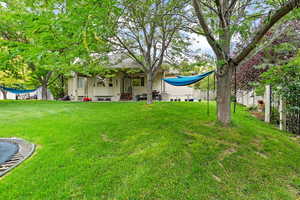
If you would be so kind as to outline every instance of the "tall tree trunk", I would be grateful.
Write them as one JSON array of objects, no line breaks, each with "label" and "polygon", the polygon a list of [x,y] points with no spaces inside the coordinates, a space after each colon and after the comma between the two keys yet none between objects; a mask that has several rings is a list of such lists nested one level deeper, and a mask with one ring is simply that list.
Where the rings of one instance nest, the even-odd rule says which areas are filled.
[{"label": "tall tree trunk", "polygon": [[48,100],[48,88],[47,83],[43,83],[42,86],[42,100]]},{"label": "tall tree trunk", "polygon": [[151,72],[147,72],[147,104],[152,104],[153,102],[152,94],[153,88],[153,74]]},{"label": "tall tree trunk", "polygon": [[218,121],[225,125],[229,125],[231,121],[231,90],[232,78],[233,72],[232,67],[227,66],[223,66],[223,69],[227,71],[223,74],[217,76],[217,113]]},{"label": "tall tree trunk", "polygon": [[0,89],[2,93],[4,101],[5,100],[7,100],[7,91],[3,90],[5,89]]}]

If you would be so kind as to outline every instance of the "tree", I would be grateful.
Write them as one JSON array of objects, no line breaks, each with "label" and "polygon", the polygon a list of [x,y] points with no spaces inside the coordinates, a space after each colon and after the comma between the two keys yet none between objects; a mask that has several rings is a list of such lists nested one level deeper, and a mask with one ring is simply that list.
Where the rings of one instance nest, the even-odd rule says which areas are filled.
[{"label": "tree", "polygon": [[185,49],[186,43],[183,39],[183,35],[179,31],[182,25],[183,20],[177,15],[183,12],[186,5],[184,1],[171,0],[167,1],[161,0],[118,0],[118,6],[122,8],[122,12],[115,20],[116,31],[111,35],[106,38],[113,46],[115,51],[120,52],[124,52],[127,56],[135,61],[143,70],[147,79],[147,103],[152,104],[152,90],[153,80],[158,71],[160,70],[162,65],[167,59],[172,60],[177,60],[180,55]]},{"label": "tree", "polygon": [[[5,70],[7,71],[0,71],[0,86],[5,87],[19,87],[25,84],[26,80],[27,82],[29,78],[30,77],[26,75],[28,74],[23,74],[22,70],[16,73],[11,71]],[[4,89],[0,87],[0,90],[3,96],[3,99],[6,100],[7,98],[7,91]]]},{"label": "tree", "polygon": [[[0,86],[5,87],[15,87],[24,88],[28,85],[28,81],[31,80],[30,76],[31,72],[28,66],[25,62],[23,57],[19,55],[17,51],[13,48],[19,40],[24,40],[20,34],[15,34],[7,27],[6,31],[1,33],[2,37],[0,40],[1,49],[0,47],[0,63],[1,61],[0,70]],[[7,91],[0,87],[4,99],[7,99]],[[7,39],[11,40],[11,42],[8,46]]]},{"label": "tree", "polygon": [[[81,0],[77,1],[69,0],[60,1],[60,0],[41,1],[37,3],[36,1],[13,1],[7,1],[5,8],[2,9],[4,18],[6,22],[14,24],[14,28],[11,32],[6,31],[6,27],[0,28],[0,34],[2,33],[8,46],[15,49],[13,50],[23,57],[32,71],[33,80],[35,85],[42,87],[42,95],[43,99],[47,99],[47,91],[49,86],[57,80],[66,69],[71,69],[70,66],[76,57],[87,58],[92,52],[107,51],[107,46],[104,41],[99,40],[97,36],[109,30],[106,18],[114,7],[112,1],[85,1]],[[10,36],[22,36],[22,40],[17,40]]]},{"label": "tree", "polygon": [[[11,41],[11,45],[16,45],[16,43],[20,42],[25,40],[24,35],[20,32],[17,31],[18,23],[17,21],[12,21],[12,16],[7,14],[8,9],[5,3],[0,5],[0,19],[2,23],[0,25],[0,63],[1,61],[0,70],[0,86],[7,87],[14,87],[23,85],[25,80],[27,80],[27,71],[26,66],[23,61],[25,60],[22,57],[17,55],[15,51],[11,48],[12,46],[7,45],[7,41]],[[7,97],[7,93],[4,89],[0,88],[0,90],[3,94],[3,98],[6,99]]]},{"label": "tree", "polygon": [[[2,70],[0,72],[0,86],[5,87],[24,87],[26,84],[26,82],[29,82],[31,78],[30,77],[31,72],[27,65],[24,63],[22,57],[18,56],[15,57],[9,61],[10,66],[6,65],[6,67],[2,66]],[[0,90],[3,96],[3,99],[7,99],[7,91],[4,89],[0,87]]]},{"label": "tree", "polygon": [[289,62],[283,65],[275,66],[271,68],[266,72],[262,74],[262,78],[261,83],[263,85],[271,85],[273,89],[271,90],[277,95],[282,97],[282,98],[286,103],[286,107],[287,111],[293,112],[295,111],[299,112],[300,110],[299,104],[300,98],[300,67],[299,69],[300,61],[300,56],[298,52],[298,55],[293,59]]},{"label": "tree", "polygon": [[278,27],[279,31],[277,30],[272,30],[272,32],[269,32],[262,42],[264,44],[259,46],[252,55],[254,56],[250,56],[240,64],[237,70],[237,88],[242,90],[246,90],[251,89],[257,85],[261,79],[261,75],[269,69],[278,66],[287,64],[291,59],[297,56],[298,50],[300,46],[300,38],[298,33],[300,29],[300,24],[299,20],[291,20],[283,24]]},{"label": "tree", "polygon": [[[300,0],[276,1],[236,0],[216,0],[212,1],[204,0],[192,0],[192,5],[194,9],[194,15],[198,20],[196,25],[190,27],[190,30],[194,32],[205,36],[208,42],[212,48],[217,58],[217,116],[219,121],[225,125],[228,125],[231,121],[231,83],[234,70],[241,62],[245,60],[250,53],[257,47],[259,43],[272,27],[292,11],[299,6]],[[245,41],[240,49],[236,49],[234,45],[233,39],[238,39],[241,41]]]}]

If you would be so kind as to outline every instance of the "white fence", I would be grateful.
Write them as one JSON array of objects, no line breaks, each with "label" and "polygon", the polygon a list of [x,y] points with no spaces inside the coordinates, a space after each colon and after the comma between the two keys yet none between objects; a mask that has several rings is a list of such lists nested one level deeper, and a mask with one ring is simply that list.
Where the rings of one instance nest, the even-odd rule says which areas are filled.
[{"label": "white fence", "polygon": [[239,90],[237,93],[237,102],[240,104],[247,106],[247,107],[256,106],[258,105],[258,101],[262,100],[263,102],[265,97],[256,95],[255,91],[253,90],[247,91]]},{"label": "white fence", "polygon": [[[194,89],[193,92],[193,97],[196,99],[200,99],[205,101],[208,100],[208,92],[204,90],[198,90]],[[210,90],[209,93],[209,100],[216,100],[216,91]]]}]

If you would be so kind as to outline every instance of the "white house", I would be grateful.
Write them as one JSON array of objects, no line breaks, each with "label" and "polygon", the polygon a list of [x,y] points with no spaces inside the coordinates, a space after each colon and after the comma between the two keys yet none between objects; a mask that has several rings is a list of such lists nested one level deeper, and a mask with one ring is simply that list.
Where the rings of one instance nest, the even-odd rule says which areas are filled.
[{"label": "white house", "polygon": [[[99,77],[89,77],[74,73],[74,76],[68,80],[68,94],[71,98],[71,100],[77,101],[81,101],[85,97],[92,98],[92,101],[114,101],[131,100],[135,100],[137,95],[145,95],[147,92],[147,79],[143,73],[138,73],[129,75],[123,72],[118,72],[116,76],[112,78],[103,79]],[[171,99],[180,99],[183,101],[186,99],[199,99],[206,100],[207,92],[194,89],[192,86],[178,86],[180,87],[173,86],[163,81],[163,78],[175,77],[174,74],[168,74],[168,72],[160,71],[155,78],[153,84],[153,90],[161,94],[163,100],[167,101]],[[211,100],[215,98],[215,92],[211,90],[210,95]]]},{"label": "white house", "polygon": [[[132,68],[139,69],[140,67],[130,59],[127,58],[118,63],[109,67],[120,69],[118,73],[112,78],[90,77],[76,73],[73,73],[72,77],[68,79],[68,94],[71,98],[71,100],[77,101],[81,101],[85,97],[92,98],[92,101],[113,101],[132,100],[136,99],[137,95],[145,95],[147,92],[147,79],[144,73],[140,72],[141,73],[129,74],[121,69],[128,68]],[[161,94],[162,100],[168,100],[174,98],[178,99],[179,98],[183,100],[189,98],[200,99],[199,91],[195,90],[192,86],[182,86],[178,87],[170,85],[164,82],[163,78],[175,77],[179,73],[176,71],[168,71],[161,70],[157,74],[153,82],[153,91],[157,92]]]},{"label": "white house", "polygon": [[[111,78],[103,79],[99,77],[88,77],[80,75],[74,72],[74,76],[68,80],[68,94],[72,100],[81,100],[85,97],[90,97],[93,101],[104,100],[118,101],[123,100],[130,100],[134,99],[137,95],[141,95],[147,93],[147,88],[146,86],[147,82],[145,77],[143,73],[139,73],[132,75],[127,74],[123,72],[118,72],[115,77]],[[154,80],[153,86],[153,90],[163,93],[164,84],[162,80],[163,76],[163,73],[158,73]]]}]

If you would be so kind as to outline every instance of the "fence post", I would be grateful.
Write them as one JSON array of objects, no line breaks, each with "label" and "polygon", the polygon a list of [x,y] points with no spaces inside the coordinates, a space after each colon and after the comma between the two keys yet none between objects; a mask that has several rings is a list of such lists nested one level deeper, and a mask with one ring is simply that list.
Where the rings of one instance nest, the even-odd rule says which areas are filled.
[{"label": "fence post", "polygon": [[269,85],[267,85],[265,89],[265,93],[264,97],[265,103],[265,121],[266,123],[270,123],[271,121],[271,86]]},{"label": "fence post", "polygon": [[253,99],[252,106],[255,106],[255,94],[256,96],[254,89],[252,89],[252,93]]},{"label": "fence post", "polygon": [[280,130],[285,130],[283,131],[287,130],[286,123],[287,118],[286,113],[286,104],[282,98],[281,96],[280,98],[280,104],[279,108],[280,116]]}]

